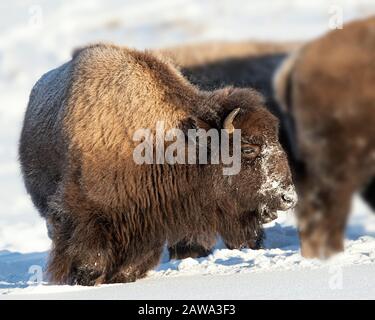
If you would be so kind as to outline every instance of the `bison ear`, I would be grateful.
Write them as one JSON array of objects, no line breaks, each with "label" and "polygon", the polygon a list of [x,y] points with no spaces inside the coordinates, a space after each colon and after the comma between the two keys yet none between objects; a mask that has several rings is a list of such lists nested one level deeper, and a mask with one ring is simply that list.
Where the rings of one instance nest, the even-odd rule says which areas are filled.
[{"label": "bison ear", "polygon": [[203,129],[207,131],[212,128],[211,127],[207,122],[206,122],[199,118],[196,118],[195,121],[195,125],[197,129]]},{"label": "bison ear", "polygon": [[207,131],[212,128],[208,123],[201,119],[195,116],[190,116],[188,117],[182,121],[181,126],[181,128],[186,135],[187,135],[189,129],[203,129]]}]

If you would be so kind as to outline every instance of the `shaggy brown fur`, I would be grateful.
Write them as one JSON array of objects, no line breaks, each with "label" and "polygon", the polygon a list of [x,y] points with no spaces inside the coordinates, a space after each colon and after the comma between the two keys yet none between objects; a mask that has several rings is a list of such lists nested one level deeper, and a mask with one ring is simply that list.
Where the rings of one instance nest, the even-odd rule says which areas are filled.
[{"label": "shaggy brown fur", "polygon": [[[111,45],[94,45],[77,51],[71,61],[43,76],[33,88],[25,118],[20,144],[20,158],[26,187],[41,215],[47,219],[53,243],[48,269],[53,282],[88,285],[103,283],[135,281],[158,263],[165,242],[173,245],[183,240],[189,244],[196,240],[209,251],[218,232],[236,243],[247,241],[249,231],[232,234],[229,221],[252,225],[252,237],[257,238],[263,214],[290,207],[295,204],[285,200],[285,191],[294,190],[286,157],[278,141],[278,120],[264,108],[261,96],[253,90],[227,88],[211,92],[201,91],[192,85],[169,63],[148,52],[141,52]],[[207,127],[221,129],[225,118],[235,107],[241,110],[233,122],[234,126],[242,130],[243,147],[256,144],[260,152],[253,159],[243,154],[241,172],[233,176],[222,176],[223,165],[137,165],[133,160],[133,149],[138,144],[132,141],[133,133],[140,128],[156,128],[156,121],[165,121],[165,129]],[[278,189],[270,187],[270,179],[278,184]]]},{"label": "shaggy brown fur", "polygon": [[[212,89],[227,85],[253,87],[265,94],[267,107],[281,120],[281,134],[280,139],[289,156],[295,176],[300,200],[298,211],[302,250],[303,255],[309,257],[324,257],[343,249],[343,235],[353,192],[363,190],[364,199],[375,209],[375,93],[373,89],[375,82],[375,17],[345,25],[343,30],[337,30],[311,42],[291,53],[294,45],[274,51],[278,44],[259,47],[258,43],[248,50],[240,49],[240,54],[232,53],[239,48],[251,47],[250,43],[214,45],[215,50],[209,50],[209,45],[198,45],[196,49],[184,48],[184,57],[194,56],[197,51],[202,57],[209,56],[208,60],[193,58],[193,63],[179,57],[181,49],[167,54],[178,61],[182,61],[181,70],[195,84],[206,89]],[[275,99],[272,82],[275,72],[283,61],[282,67],[278,71],[275,78],[275,87],[278,104]],[[213,52],[219,53],[215,59]],[[210,53],[203,54],[203,49]],[[289,53],[289,58],[284,61]]]}]

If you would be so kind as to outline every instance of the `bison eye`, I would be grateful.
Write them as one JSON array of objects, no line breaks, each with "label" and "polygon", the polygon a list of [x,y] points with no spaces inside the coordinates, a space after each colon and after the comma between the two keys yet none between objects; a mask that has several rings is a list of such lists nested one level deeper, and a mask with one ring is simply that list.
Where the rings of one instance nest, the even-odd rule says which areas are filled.
[{"label": "bison eye", "polygon": [[249,159],[253,159],[257,157],[259,154],[261,149],[259,145],[251,144],[245,144],[243,145],[242,145],[241,149],[243,156]]}]

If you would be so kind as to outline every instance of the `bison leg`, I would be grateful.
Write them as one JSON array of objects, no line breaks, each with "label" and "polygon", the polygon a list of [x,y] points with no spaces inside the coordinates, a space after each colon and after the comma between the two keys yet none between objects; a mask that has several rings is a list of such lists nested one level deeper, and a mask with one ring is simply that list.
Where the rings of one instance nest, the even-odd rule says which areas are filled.
[{"label": "bison leg", "polygon": [[[112,247],[104,245],[104,239],[98,230],[91,231],[89,226],[86,231],[84,231],[72,225],[69,227],[62,225],[55,235],[53,241],[53,245],[48,266],[48,272],[53,283],[64,284],[91,286],[96,284],[105,282],[107,276],[115,267],[112,261],[116,260],[115,256],[111,257]],[[94,232],[97,235],[94,237]]]},{"label": "bison leg", "polygon": [[[136,265],[139,259],[142,255],[142,251],[135,249],[137,244],[131,243],[123,243],[120,238],[118,240],[114,231],[118,225],[114,223],[108,215],[96,214],[80,216],[75,215],[70,218],[67,212],[66,217],[55,231],[48,269],[52,282],[63,284],[92,286],[97,284],[113,282],[113,278],[125,264],[129,266]],[[126,280],[131,281],[130,277]]]},{"label": "bison leg", "polygon": [[133,282],[137,280],[146,276],[148,271],[152,270],[156,266],[158,265],[163,249],[163,244],[162,246],[157,247],[148,253],[143,256],[139,263],[135,263],[132,265],[126,265],[122,267],[120,271],[111,278],[107,283],[118,283]]},{"label": "bison leg", "polygon": [[[98,270],[97,268],[82,266],[75,272],[73,283],[83,285],[94,285],[114,283],[122,283],[133,282],[146,276],[148,271],[152,270],[159,263],[163,248],[163,246],[160,246],[136,259],[132,261],[127,261],[121,266],[114,266],[110,269]],[[122,258],[117,257],[121,262]]]},{"label": "bison leg", "polygon": [[338,252],[343,251],[344,247],[343,245],[345,228],[350,208],[351,198],[355,189],[351,183],[340,182],[333,186],[315,185],[302,195],[297,211],[299,229],[301,245],[301,252],[304,257],[315,258],[326,258]]},{"label": "bison leg", "polygon": [[364,199],[370,206],[374,211],[375,209],[375,176],[371,181],[366,187],[362,193],[362,195]]},{"label": "bison leg", "polygon": [[[91,241],[89,246],[76,245],[62,246],[61,247],[55,246],[52,254],[48,269],[52,277],[52,281],[63,284],[91,286],[100,284],[133,282],[146,276],[147,272],[158,264],[162,252],[163,246],[158,247],[147,254],[140,253],[135,255],[133,246],[125,247],[121,248],[117,246],[110,245],[107,247],[98,246]],[[97,233],[97,238],[101,235]]]},{"label": "bison leg", "polygon": [[197,242],[193,242],[185,240],[183,240],[172,246],[168,247],[170,260],[171,259],[184,259],[189,257],[194,258],[205,257],[209,255],[212,251],[206,247],[202,245]]}]

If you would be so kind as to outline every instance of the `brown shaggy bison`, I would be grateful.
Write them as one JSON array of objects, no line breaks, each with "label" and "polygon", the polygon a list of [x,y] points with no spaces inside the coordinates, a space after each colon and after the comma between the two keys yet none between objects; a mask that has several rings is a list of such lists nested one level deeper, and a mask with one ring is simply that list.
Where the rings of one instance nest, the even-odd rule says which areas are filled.
[{"label": "brown shaggy bison", "polygon": [[298,211],[302,253],[305,257],[326,257],[343,250],[343,242],[345,229],[353,193],[363,190],[364,198],[374,209],[375,195],[375,90],[375,16],[367,19],[345,24],[342,30],[336,30],[308,43],[295,53],[282,65],[275,78],[276,96],[281,105],[291,116],[295,124],[298,158],[303,167],[303,172],[298,181],[300,195],[302,199]]},{"label": "brown shaggy bison", "polygon": [[375,43],[375,17],[350,23],[342,29],[330,32],[322,37],[303,45],[297,44],[261,43],[254,42],[203,44],[163,50],[164,54],[180,65],[182,73],[194,84],[203,89],[213,90],[229,84],[238,87],[252,87],[264,94],[268,109],[279,118],[281,123],[280,136],[281,143],[288,154],[300,199],[297,209],[301,240],[302,254],[307,257],[325,257],[343,249],[344,232],[352,195],[356,191],[361,191],[365,200],[375,209]]},{"label": "brown shaggy bison", "polygon": [[[142,52],[112,45],[98,44],[78,50],[69,62],[45,74],[34,86],[25,116],[19,151],[25,185],[41,215],[46,218],[53,244],[48,267],[52,282],[87,285],[133,281],[142,277],[158,263],[164,244],[174,245],[183,241],[187,244],[198,242],[204,250],[210,250],[218,233],[222,235],[225,241],[239,243],[257,238],[263,220],[269,218],[277,210],[285,210],[295,205],[296,197],[286,156],[278,141],[278,121],[264,106],[262,98],[255,90],[226,88],[214,91],[201,91],[189,83],[173,65],[150,52]],[[223,175],[224,164],[137,164],[133,158],[133,152],[139,143],[132,138],[139,128],[149,128],[153,134],[158,121],[164,121],[165,129],[176,128],[183,130],[198,128],[224,129],[230,134],[234,128],[241,129],[241,171],[236,175]]]}]

